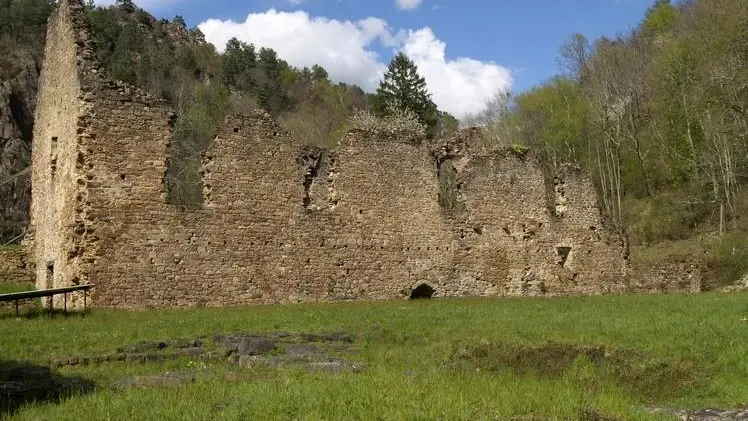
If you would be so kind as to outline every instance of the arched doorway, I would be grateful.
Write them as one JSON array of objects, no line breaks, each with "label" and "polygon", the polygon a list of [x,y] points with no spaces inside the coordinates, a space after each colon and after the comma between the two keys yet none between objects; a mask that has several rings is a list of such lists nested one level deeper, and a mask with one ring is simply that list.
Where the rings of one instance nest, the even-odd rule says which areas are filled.
[{"label": "arched doorway", "polygon": [[431,299],[436,290],[427,284],[424,283],[413,289],[409,297],[412,301],[414,299]]}]

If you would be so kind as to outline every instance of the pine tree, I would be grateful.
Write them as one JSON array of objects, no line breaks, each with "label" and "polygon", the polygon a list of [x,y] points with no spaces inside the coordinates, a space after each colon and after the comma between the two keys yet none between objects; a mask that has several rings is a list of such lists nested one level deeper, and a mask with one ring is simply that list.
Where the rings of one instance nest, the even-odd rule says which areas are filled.
[{"label": "pine tree", "polygon": [[256,86],[249,73],[257,66],[257,55],[254,45],[240,41],[236,38],[232,38],[227,42],[225,53],[223,57],[223,73],[227,85],[235,89],[246,91],[251,91]]},{"label": "pine tree", "polygon": [[400,51],[392,60],[373,98],[373,107],[376,114],[381,117],[387,116],[393,109],[402,111],[409,110],[417,115],[419,119],[427,128],[427,135],[434,137],[439,116],[436,105],[432,100],[427,88],[425,78],[419,75],[416,64]]},{"label": "pine tree", "polygon": [[123,10],[128,13],[131,13],[135,11],[136,7],[133,1],[134,0],[116,0],[116,4]]}]

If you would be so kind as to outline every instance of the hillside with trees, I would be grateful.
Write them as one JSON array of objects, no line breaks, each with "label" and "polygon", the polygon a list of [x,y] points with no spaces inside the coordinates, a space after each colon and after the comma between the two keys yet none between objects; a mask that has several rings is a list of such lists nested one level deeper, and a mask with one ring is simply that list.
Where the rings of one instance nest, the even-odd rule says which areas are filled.
[{"label": "hillside with trees", "polygon": [[701,261],[711,269],[715,285],[733,282],[748,271],[748,192],[744,191],[748,180],[748,3],[743,0],[689,0],[674,4],[667,0],[655,0],[640,25],[627,34],[590,41],[576,33],[560,48],[558,62],[561,73],[539,86],[518,95],[499,93],[483,112],[468,119],[470,123],[484,125],[489,142],[522,145],[542,150],[552,167],[564,162],[577,163],[593,174],[604,210],[612,226],[629,239],[635,264],[650,264],[669,259],[693,258]]},{"label": "hillside with trees", "polygon": [[[576,33],[559,49],[559,74],[541,85],[516,95],[500,91],[481,114],[469,117],[461,124],[483,126],[488,145],[516,145],[540,150],[551,168],[569,161],[591,172],[609,225],[628,239],[634,264],[649,265],[672,259],[696,259],[712,271],[715,286],[735,281],[748,271],[748,219],[742,216],[748,209],[748,71],[748,2],[741,0],[687,0],[674,4],[667,0],[655,0],[638,27],[617,37],[590,40]],[[171,203],[189,207],[202,202],[199,178],[200,157],[228,113],[263,108],[298,140],[319,147],[332,147],[350,127],[408,131],[419,137],[436,138],[456,130],[459,123],[453,116],[438,110],[416,65],[404,54],[394,56],[376,93],[366,93],[358,86],[333,82],[323,67],[294,68],[274,51],[231,38],[222,54],[195,28],[188,28],[182,17],[158,20],[128,0],[117,0],[115,5],[99,8],[89,1],[87,11],[99,61],[109,76],[134,84],[168,101],[177,113],[166,185]],[[0,244],[21,241],[28,221],[30,149],[38,74],[41,69],[46,22],[55,5],[52,0],[0,0]]]}]

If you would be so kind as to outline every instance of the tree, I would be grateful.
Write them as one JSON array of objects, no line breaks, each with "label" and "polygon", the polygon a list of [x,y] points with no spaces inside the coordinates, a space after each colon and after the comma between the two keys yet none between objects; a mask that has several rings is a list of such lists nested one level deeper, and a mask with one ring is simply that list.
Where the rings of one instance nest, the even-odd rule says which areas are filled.
[{"label": "tree", "polygon": [[199,45],[202,44],[206,43],[205,35],[204,34],[199,28],[200,27],[194,27],[189,30],[189,32],[190,38],[192,42]]},{"label": "tree", "polygon": [[181,27],[182,28],[186,28],[186,23],[184,19],[181,15],[178,15],[174,18],[173,23],[176,25]]},{"label": "tree", "polygon": [[133,1],[131,0],[116,0],[116,4],[123,10],[128,13],[131,13],[135,11],[136,7]]},{"label": "tree", "polygon": [[449,113],[445,111],[438,111],[438,121],[436,131],[436,136],[446,136],[455,132],[459,129],[459,120]]},{"label": "tree", "polygon": [[645,30],[652,34],[657,35],[667,32],[675,23],[678,18],[678,12],[669,0],[655,0],[655,3],[648,9],[643,25]]},{"label": "tree", "polygon": [[40,54],[43,50],[47,18],[55,8],[54,3],[50,0],[0,0],[0,36],[3,40],[12,42],[25,46],[30,46],[34,50],[35,54]]},{"label": "tree", "polygon": [[240,41],[236,38],[232,38],[227,42],[224,58],[224,67],[223,65],[224,77],[227,85],[235,89],[248,91],[254,88],[254,84],[251,79],[249,73],[257,64],[257,54],[254,45]]},{"label": "tree", "polygon": [[319,81],[328,80],[329,75],[328,74],[328,73],[324,68],[320,66],[315,64],[312,68],[311,71],[313,76],[312,76],[315,81]]},{"label": "tree", "polygon": [[508,90],[499,90],[487,101],[484,107],[480,112],[466,116],[462,120],[462,125],[467,127],[472,126],[482,127],[483,139],[487,147],[508,146],[514,142],[517,132],[513,110],[516,98]]},{"label": "tree", "polygon": [[575,32],[567,42],[562,45],[559,51],[559,57],[557,60],[558,64],[561,69],[563,74],[573,78],[578,82],[582,82],[589,70],[589,62],[592,54],[592,50],[588,40],[584,35]]},{"label": "tree", "polygon": [[293,105],[285,87],[283,81],[283,76],[289,66],[285,61],[278,58],[277,54],[273,49],[264,47],[260,49],[258,56],[257,65],[254,74],[254,79],[256,83],[256,87],[255,94],[261,107],[269,113],[273,115],[278,115],[291,109]]},{"label": "tree", "polygon": [[583,96],[579,85],[569,78],[561,76],[554,78],[542,85],[532,89],[518,96],[515,100],[514,114],[519,120],[519,132],[515,136],[515,141],[520,141],[524,145],[544,150],[555,168],[562,162],[581,162],[586,158],[585,153],[587,149],[586,136],[586,126],[589,112],[587,103]]},{"label": "tree", "polygon": [[408,110],[412,112],[418,117],[419,121],[427,127],[427,133],[428,137],[434,137],[439,117],[438,110],[427,89],[425,78],[418,74],[417,65],[402,52],[395,56],[389,64],[386,72],[373,98],[373,107],[376,114],[382,117],[388,116],[392,109],[403,111]]}]

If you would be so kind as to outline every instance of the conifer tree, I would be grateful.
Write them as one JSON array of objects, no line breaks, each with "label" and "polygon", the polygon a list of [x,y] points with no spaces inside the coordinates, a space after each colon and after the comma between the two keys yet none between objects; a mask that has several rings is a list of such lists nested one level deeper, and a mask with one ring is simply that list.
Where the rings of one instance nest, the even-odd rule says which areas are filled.
[{"label": "conifer tree", "polygon": [[419,74],[416,64],[401,51],[392,60],[373,98],[373,110],[380,117],[388,116],[393,110],[403,111],[408,110],[416,114],[418,118],[427,128],[427,136],[434,137],[439,115],[438,110],[428,91],[425,78]]}]

